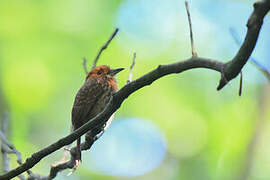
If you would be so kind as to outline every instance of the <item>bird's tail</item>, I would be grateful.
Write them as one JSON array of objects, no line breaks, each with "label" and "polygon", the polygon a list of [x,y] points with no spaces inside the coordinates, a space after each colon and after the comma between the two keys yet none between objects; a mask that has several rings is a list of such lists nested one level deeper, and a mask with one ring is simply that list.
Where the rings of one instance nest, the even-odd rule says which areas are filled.
[{"label": "bird's tail", "polygon": [[81,150],[80,146],[81,142],[81,138],[80,136],[77,140],[77,151],[76,160],[77,160],[81,161]]}]

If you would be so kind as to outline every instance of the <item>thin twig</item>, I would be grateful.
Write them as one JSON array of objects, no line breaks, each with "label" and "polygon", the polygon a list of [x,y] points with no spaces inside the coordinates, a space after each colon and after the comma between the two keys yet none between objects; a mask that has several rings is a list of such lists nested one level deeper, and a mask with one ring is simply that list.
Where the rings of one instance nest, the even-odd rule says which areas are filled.
[{"label": "thin twig", "polygon": [[3,147],[3,151],[2,152],[4,151],[5,153],[10,154],[15,154],[14,151],[10,150],[5,144],[4,146],[1,147]]},{"label": "thin twig", "polygon": [[[2,160],[3,172],[8,172],[10,168],[10,164],[9,162],[10,160],[8,156],[8,149],[5,144],[1,141],[2,142],[1,144]],[[6,134],[7,133],[8,123],[7,114],[6,112],[2,115],[5,117],[3,117],[1,125],[2,125],[1,130],[4,133],[2,134]]]},{"label": "thin twig", "polygon": [[192,24],[191,19],[189,8],[188,2],[186,1],[185,0],[186,13],[187,11],[189,25],[190,33],[191,48],[192,50],[192,56],[195,57],[197,56],[197,52],[195,50],[193,38]]},{"label": "thin twig", "polygon": [[135,63],[136,56],[136,52],[134,52],[133,57],[132,63],[130,67],[130,70],[127,82],[127,84],[131,82],[132,80],[133,74],[133,70]]},{"label": "thin twig", "polygon": [[[269,82],[270,80],[270,71],[264,66],[256,59],[251,56],[249,57],[250,61],[252,64],[253,65],[261,72],[262,72],[264,76],[268,79]],[[241,44],[240,36],[239,35],[234,28],[230,28],[229,31],[230,29],[230,33],[234,40],[237,45],[240,46]]]},{"label": "thin twig", "polygon": [[[9,171],[10,169],[10,159],[8,155],[9,154],[17,154],[15,153],[17,152],[10,148],[10,143],[6,140],[5,135],[6,133],[7,135],[8,123],[9,119],[8,114],[8,112],[4,112],[3,115],[4,116],[2,120],[2,127],[0,132],[1,144],[1,148],[3,164],[3,170],[5,173]],[[25,180],[25,178],[23,174],[21,174],[17,177],[21,180]]]},{"label": "thin twig", "polygon": [[111,35],[107,41],[100,49],[97,55],[94,60],[92,65],[92,69],[95,68],[97,63],[100,56],[103,51],[104,50],[106,49],[112,40],[117,34],[119,30],[117,27],[115,30]]},{"label": "thin twig", "polygon": [[[5,112],[4,114],[4,118],[2,121],[2,127],[0,133],[0,138],[2,143],[1,146],[1,150],[4,163],[3,168],[4,172],[8,172],[9,170],[9,159],[8,154],[15,154],[17,157],[17,162],[20,166],[21,165],[23,164],[20,152],[17,150],[15,146],[8,141],[5,135],[8,127],[8,123],[9,119],[8,112]],[[35,174],[29,169],[26,171],[29,176],[27,180],[38,179],[42,176]],[[25,176],[23,174],[19,174],[17,177],[21,180],[26,180]]]},{"label": "thin twig", "polygon": [[[255,2],[253,6],[254,8],[253,12],[249,18],[247,23],[247,27],[248,29],[246,34],[245,39],[238,51],[231,61],[227,62],[225,66],[225,76],[228,81],[229,81],[233,79],[238,76],[244,66],[247,62],[256,45],[259,34],[260,31],[263,23],[263,20],[265,16],[269,11],[270,7],[270,1],[268,0],[262,0]],[[222,88],[226,86],[227,82],[222,77],[217,88],[217,90],[221,90]]]},{"label": "thin twig", "polygon": [[242,84],[243,80],[241,79],[243,79],[242,75],[243,77],[242,72],[241,70],[240,74],[240,78],[239,87],[239,96],[243,95],[242,94]]},{"label": "thin twig", "polygon": [[[18,151],[14,145],[9,142],[2,131],[0,131],[0,138],[3,144],[7,146],[17,157],[17,162],[20,166],[21,165],[23,164],[20,152]],[[31,176],[35,174],[29,169],[28,168],[27,172],[29,176]]]},{"label": "thin twig", "polygon": [[22,162],[21,156],[20,152],[18,152],[14,145],[8,142],[8,141],[2,131],[0,131],[0,137],[2,141],[2,143],[4,143],[6,145],[16,154],[17,158],[17,161],[20,165]]},{"label": "thin twig", "polygon": [[86,75],[88,75],[87,61],[87,60],[84,56],[83,58],[83,62],[82,65],[83,63],[83,68]]},{"label": "thin twig", "polygon": [[[21,165],[23,164],[20,152],[18,151],[14,145],[9,142],[1,130],[0,133],[0,138],[2,142],[6,147],[4,148],[8,148],[12,151],[9,151],[10,154],[15,154],[17,157],[17,162],[20,166]],[[36,174],[35,174],[29,169],[26,171],[29,176],[28,180],[29,179],[39,179],[40,175]],[[18,175],[18,176],[21,180],[25,180],[26,178],[21,174]]]}]

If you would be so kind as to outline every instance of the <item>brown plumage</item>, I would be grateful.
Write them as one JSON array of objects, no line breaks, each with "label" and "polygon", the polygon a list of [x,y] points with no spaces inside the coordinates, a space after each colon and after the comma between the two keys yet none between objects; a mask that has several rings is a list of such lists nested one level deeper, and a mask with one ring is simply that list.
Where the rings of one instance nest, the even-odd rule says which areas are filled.
[{"label": "brown plumage", "polygon": [[[72,121],[73,131],[79,128],[102,111],[105,107],[113,93],[117,91],[117,82],[114,76],[119,72],[123,70],[123,68],[115,69],[111,69],[110,67],[103,65],[96,67],[89,72],[83,85],[77,93],[74,103],[72,111]],[[81,161],[80,138],[77,138],[77,151],[76,164]],[[94,135],[98,134],[102,130],[98,129],[95,129],[90,132]]]}]

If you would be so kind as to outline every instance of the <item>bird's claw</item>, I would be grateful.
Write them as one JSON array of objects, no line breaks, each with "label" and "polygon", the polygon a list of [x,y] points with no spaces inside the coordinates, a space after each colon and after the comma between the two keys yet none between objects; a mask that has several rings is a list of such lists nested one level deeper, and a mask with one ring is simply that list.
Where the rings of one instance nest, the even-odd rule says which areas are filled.
[{"label": "bird's claw", "polygon": [[70,152],[71,150],[72,149],[68,147],[64,147],[64,151],[66,151]]},{"label": "bird's claw", "polygon": [[75,160],[75,164],[68,174],[66,175],[68,176],[72,175],[80,165],[81,164],[81,160]]},{"label": "bird's claw", "polygon": [[75,164],[73,168],[73,169],[77,169],[81,163],[81,160],[75,160]]},{"label": "bird's claw", "polygon": [[104,129],[102,129],[100,133],[95,136],[94,136],[93,140],[95,141],[99,139],[103,134],[104,133]]},{"label": "bird's claw", "polygon": [[69,173],[68,172],[67,176],[71,176],[73,173],[73,171],[74,173],[76,169],[71,169]]}]

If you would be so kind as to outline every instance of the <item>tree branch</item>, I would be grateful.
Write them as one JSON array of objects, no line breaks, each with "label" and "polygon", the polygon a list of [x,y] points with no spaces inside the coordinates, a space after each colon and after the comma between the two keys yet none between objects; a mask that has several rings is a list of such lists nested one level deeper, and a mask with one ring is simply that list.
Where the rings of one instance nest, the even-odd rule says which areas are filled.
[{"label": "tree branch", "polygon": [[[6,146],[1,139],[1,144],[2,160],[3,172],[8,172],[10,167],[8,154],[9,154],[8,148]],[[2,119],[3,117],[1,124],[1,130],[4,135],[5,133],[6,135],[7,131],[8,122],[6,113],[5,112],[3,116]]]},{"label": "tree branch", "polygon": [[[270,80],[270,71],[265,67],[257,60],[251,56],[250,55],[250,59],[249,57],[251,63],[260,71],[262,72],[264,76],[268,79],[269,82]],[[230,28],[230,32],[233,38],[236,43],[236,44],[240,46],[241,45],[241,41],[239,37],[239,36],[235,30],[236,29]]]},{"label": "tree branch", "polygon": [[248,30],[244,41],[236,55],[232,60],[227,63],[226,64],[224,68],[224,77],[222,76],[220,80],[220,82],[217,88],[217,90],[219,90],[223,88],[228,82],[229,81],[236,77],[241,71],[244,65],[245,65],[249,58],[256,44],[261,27],[263,23],[263,19],[267,12],[269,11],[270,7],[270,0],[262,0],[255,3],[254,4],[254,10],[249,19],[247,24]]},{"label": "tree branch", "polygon": [[186,60],[171,64],[165,65],[159,65],[157,68],[141,77],[127,84],[116,93],[112,97],[106,107],[102,112],[75,131],[69,135],[65,137],[60,139],[56,142],[37,152],[27,159],[25,163],[14,169],[0,176],[0,180],[10,179],[22,173],[31,168],[35,165],[42,159],[52,153],[66,145],[70,144],[78,138],[86,133],[93,128],[97,126],[103,125],[117,109],[119,109],[124,100],[128,98],[131,94],[144,87],[151,84],[158,79],[167,75],[172,74],[179,73],[196,68],[205,68],[214,70],[219,72],[226,78],[221,78],[220,83],[218,90],[225,86],[227,84],[226,79],[229,81],[239,73],[245,64],[253,49],[256,43],[257,39],[262,23],[265,14],[269,11],[270,7],[270,0],[263,0],[255,3],[254,7],[254,11],[251,16],[248,22],[248,32],[245,40],[237,54],[233,59],[233,60],[225,64],[216,60],[209,59],[197,57],[193,57]]},{"label": "tree branch", "polygon": [[[112,40],[117,34],[119,30],[117,27],[114,32],[111,35],[107,41],[100,49],[94,60],[92,65],[92,69],[95,68],[99,58],[102,53],[108,46]],[[87,76],[88,72],[87,63],[87,60],[84,56],[83,61],[83,67],[86,74]]]},{"label": "tree branch", "polygon": [[8,141],[2,131],[0,131],[0,136],[2,143],[6,145],[6,146],[12,150],[12,152],[14,152],[16,154],[17,158],[17,162],[20,164],[19,162],[22,162],[21,157],[21,155],[14,146],[15,145],[13,145],[10,143]]},{"label": "tree branch", "polygon": [[[7,173],[10,169],[10,160],[8,156],[8,154],[16,154],[18,159],[17,161],[21,160],[21,156],[20,155],[16,149],[13,145],[9,143],[5,136],[6,132],[7,134],[8,124],[8,113],[6,112],[4,112],[2,122],[1,124],[2,126],[0,133],[1,144],[1,148],[3,164],[3,172]],[[21,174],[17,177],[21,180],[25,180],[25,177]]]},{"label": "tree branch", "polygon": [[191,48],[192,50],[192,56],[197,56],[197,52],[195,50],[193,38],[193,34],[192,27],[191,18],[189,8],[188,2],[186,1],[185,0],[186,13],[187,11],[189,25],[190,33]]},{"label": "tree branch", "polygon": [[127,83],[130,83],[132,81],[133,71],[134,66],[135,66],[136,52],[134,52],[133,57],[132,63],[130,67],[130,70],[128,78]]},{"label": "tree branch", "polygon": [[[53,179],[57,176],[58,172],[59,172],[66,169],[73,169],[76,162],[75,163],[76,153],[76,147],[73,147],[70,151],[71,158],[68,161],[57,164],[58,165],[51,166],[50,172],[48,176],[40,177],[36,179],[40,180],[49,180]],[[90,137],[89,134],[86,134],[85,142],[81,144],[81,151],[85,151],[91,148],[93,144],[93,143],[97,140],[92,138],[94,137]]]},{"label": "tree branch", "polygon": [[71,143],[86,133],[93,128],[99,126],[103,125],[110,117],[121,105],[124,100],[131,94],[143,87],[149,85],[156,80],[166,75],[174,73],[178,73],[195,68],[206,68],[215,70],[220,72],[224,64],[221,62],[215,61],[208,59],[198,58],[194,57],[189,59],[185,61],[167,65],[160,65],[154,70],[150,72],[138,79],[133,81],[126,85],[122,88],[115,94],[112,97],[104,110],[94,118],[89,121],[84,125],[69,135],[65,137],[60,139],[56,142],[37,152],[31,155],[31,157],[27,158],[25,163],[14,169],[0,176],[0,180],[10,179],[22,173],[31,168],[36,164],[42,159],[50,154],[63,147]]},{"label": "tree branch", "polygon": [[84,56],[83,58],[83,63],[82,63],[85,74],[88,75],[87,61],[87,60]]},{"label": "tree branch", "polygon": [[[17,150],[15,146],[8,141],[5,135],[8,127],[8,120],[9,122],[8,112],[4,112],[4,117],[2,121],[2,128],[0,132],[1,145],[1,149],[3,161],[3,170],[5,173],[9,172],[9,159],[8,154],[15,154],[17,157],[17,162],[19,165],[23,165],[22,160],[20,152]],[[27,173],[29,176],[28,180],[37,179],[42,176],[35,174],[30,170],[28,168]],[[23,174],[19,174],[18,177],[21,180],[26,180],[25,176]]]},{"label": "tree branch", "polygon": [[113,33],[112,33],[110,37],[107,41],[100,49],[97,55],[94,60],[92,65],[92,69],[96,67],[97,62],[100,56],[104,49],[105,50],[106,49],[112,40],[117,34],[119,30],[117,27]]},{"label": "tree branch", "polygon": [[[2,117],[1,126],[0,136],[1,140],[1,146],[2,160],[3,172],[5,173],[9,171],[10,169],[10,160],[8,155],[14,153],[14,151],[10,150],[6,143],[8,141],[5,138],[5,134],[7,134],[8,124],[8,113],[6,112],[4,112],[3,115],[1,114]],[[25,179],[23,175],[22,175],[18,178],[22,180],[24,180]]]},{"label": "tree branch", "polygon": [[[50,180],[55,178],[60,171],[67,169],[73,169],[76,162],[75,163],[76,153],[76,147],[73,147],[70,151],[71,159],[65,162],[61,162],[51,167],[49,175],[47,176],[41,177],[37,179],[41,180]],[[92,138],[87,132],[85,142],[81,144],[81,150],[84,151],[90,149],[93,144],[97,139],[93,139],[97,136],[96,135],[92,135]],[[130,72],[128,78],[127,83],[129,83],[132,81],[133,69],[135,64],[136,54],[135,52],[133,55],[132,65],[131,63]]]}]

